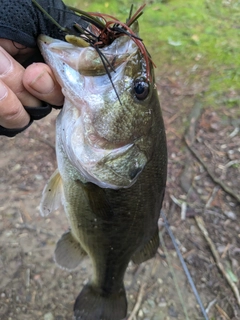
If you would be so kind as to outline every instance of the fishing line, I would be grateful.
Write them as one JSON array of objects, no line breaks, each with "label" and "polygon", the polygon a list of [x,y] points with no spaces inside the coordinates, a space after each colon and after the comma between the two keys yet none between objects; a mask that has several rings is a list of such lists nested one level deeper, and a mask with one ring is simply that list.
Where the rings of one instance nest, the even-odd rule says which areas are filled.
[{"label": "fishing line", "polygon": [[162,245],[169,268],[172,275],[173,281],[175,285],[175,287],[177,291],[179,299],[183,309],[183,311],[185,315],[186,320],[190,320],[188,316],[188,311],[187,313],[186,305],[184,302],[184,300],[179,287],[177,279],[177,275],[175,273],[173,269],[173,266],[170,260],[165,243],[163,239],[162,233],[160,231],[159,233],[160,241]]},{"label": "fishing line", "polygon": [[203,305],[200,297],[197,290],[189,271],[187,266],[183,258],[177,243],[176,242],[175,238],[170,228],[170,226],[164,213],[162,209],[160,213],[160,214],[164,221],[164,224],[167,231],[171,239],[180,261],[187,278],[189,282],[196,299],[200,307],[200,308],[205,320],[209,320],[208,316]]}]

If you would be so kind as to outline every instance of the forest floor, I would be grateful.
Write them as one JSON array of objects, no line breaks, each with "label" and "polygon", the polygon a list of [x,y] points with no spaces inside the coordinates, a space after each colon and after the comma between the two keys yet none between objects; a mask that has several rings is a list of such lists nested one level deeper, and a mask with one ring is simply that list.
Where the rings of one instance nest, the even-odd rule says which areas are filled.
[{"label": "forest floor", "polygon": [[[203,99],[198,99],[205,93],[208,74],[203,74],[199,82],[186,83],[182,74],[177,73],[167,66],[156,77],[166,128],[169,160],[167,189],[163,209],[184,259],[188,267],[209,319],[219,320],[240,319],[239,297],[240,259],[239,193],[240,175],[239,170],[240,160],[239,109],[233,107],[230,109],[205,107]],[[53,261],[53,253],[56,241],[69,227],[63,211],[57,211],[46,218],[40,217],[39,206],[43,187],[56,167],[55,149],[55,119],[58,112],[54,111],[49,117],[35,123],[23,133],[12,139],[0,137],[0,320],[72,320],[72,309],[75,298],[91,276],[90,261],[86,258],[75,272],[69,272],[59,269]],[[204,319],[163,222],[160,217],[159,224],[162,240],[156,258],[137,266],[130,263],[125,279],[129,304],[128,313],[130,320],[145,320]],[[236,98],[234,90],[229,98]]]}]

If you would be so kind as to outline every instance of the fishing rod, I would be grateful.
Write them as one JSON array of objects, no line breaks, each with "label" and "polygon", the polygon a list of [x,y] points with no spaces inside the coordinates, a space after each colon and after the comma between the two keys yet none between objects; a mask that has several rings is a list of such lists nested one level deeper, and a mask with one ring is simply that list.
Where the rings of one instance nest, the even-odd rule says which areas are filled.
[{"label": "fishing rod", "polygon": [[175,238],[170,228],[170,226],[167,219],[165,214],[164,213],[162,209],[160,215],[163,219],[164,223],[164,225],[171,239],[178,256],[179,259],[181,263],[182,267],[189,282],[196,299],[200,307],[202,313],[204,317],[204,320],[209,320],[208,316],[206,312],[202,302],[195,285],[188,268],[184,260],[177,243]]}]

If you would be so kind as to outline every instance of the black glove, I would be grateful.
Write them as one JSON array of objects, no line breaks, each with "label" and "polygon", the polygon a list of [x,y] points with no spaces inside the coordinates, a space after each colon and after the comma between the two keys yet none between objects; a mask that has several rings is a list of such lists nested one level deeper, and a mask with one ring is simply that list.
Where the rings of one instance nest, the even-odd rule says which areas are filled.
[{"label": "black glove", "polygon": [[18,129],[18,128],[11,129],[0,126],[0,136],[2,135],[10,137],[14,137],[17,134],[23,131],[29,127],[33,122],[34,120],[38,120],[41,119],[50,113],[52,109],[52,106],[44,102],[42,102],[42,106],[40,107],[24,107],[27,112],[29,113],[30,117],[30,121],[27,126]]},{"label": "black glove", "polygon": [[[32,0],[0,0],[0,38],[4,38],[18,42],[27,47],[37,47],[37,42],[36,42],[38,35],[43,34],[62,40],[64,37],[63,33],[33,4]],[[86,26],[86,22],[82,21],[82,19],[72,11],[68,10],[65,5],[61,0],[37,0],[40,6],[44,8],[62,27],[67,27],[74,32],[73,26],[76,22],[82,26]]]},{"label": "black glove", "polygon": [[[64,39],[64,33],[60,31],[58,27],[51,22],[46,15],[39,10],[33,3],[32,0],[0,0],[0,38],[3,38],[11,40],[31,48],[37,47],[37,39],[38,35],[43,34],[62,40]],[[88,25],[77,15],[67,9],[64,3],[60,0],[36,0],[62,27],[66,27],[74,33],[74,24],[77,23],[85,27]],[[42,118],[51,112],[52,107],[43,102],[43,106],[38,108],[24,107],[30,116],[30,122],[26,127],[19,129],[7,129],[0,126],[0,135],[4,135],[12,137],[26,129],[34,120],[37,120]],[[35,54],[23,64],[25,68],[30,63],[44,60],[43,59],[38,49]]]}]

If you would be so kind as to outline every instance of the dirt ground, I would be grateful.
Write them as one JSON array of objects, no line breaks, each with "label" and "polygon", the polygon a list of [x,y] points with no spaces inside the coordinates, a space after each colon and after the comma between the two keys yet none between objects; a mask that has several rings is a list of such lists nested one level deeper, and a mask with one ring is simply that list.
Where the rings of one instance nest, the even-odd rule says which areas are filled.
[{"label": "dirt ground", "polygon": [[[185,83],[182,78],[167,68],[157,79],[158,87],[166,125],[169,153],[169,168],[167,188],[164,204],[164,210],[182,254],[210,319],[240,319],[240,309],[237,300],[240,272],[240,227],[238,221],[239,212],[240,154],[240,137],[239,133],[240,121],[237,117],[238,108],[226,109],[216,112],[213,107],[204,105],[203,100],[198,98],[205,90],[205,82]],[[39,206],[42,191],[46,182],[56,167],[54,144],[54,125],[57,112],[53,113],[45,119],[34,123],[28,130],[12,139],[0,137],[0,307],[0,320],[71,320],[74,300],[83,286],[91,276],[91,267],[88,259],[84,260],[76,271],[72,272],[63,271],[54,264],[53,253],[56,241],[69,227],[63,211],[58,211],[46,218],[40,217]],[[160,220],[160,231],[163,241],[155,258],[139,266],[129,265],[125,280],[129,304],[128,310],[129,320],[145,320],[204,319],[180,263],[175,250],[161,219]],[[234,192],[231,196],[218,184],[222,182]],[[211,246],[204,235],[204,227],[211,241]],[[222,271],[217,266],[216,259],[219,259]],[[187,136],[188,148],[184,138],[185,131]],[[229,281],[236,288],[235,295]],[[237,94],[230,91],[231,96]]]}]

